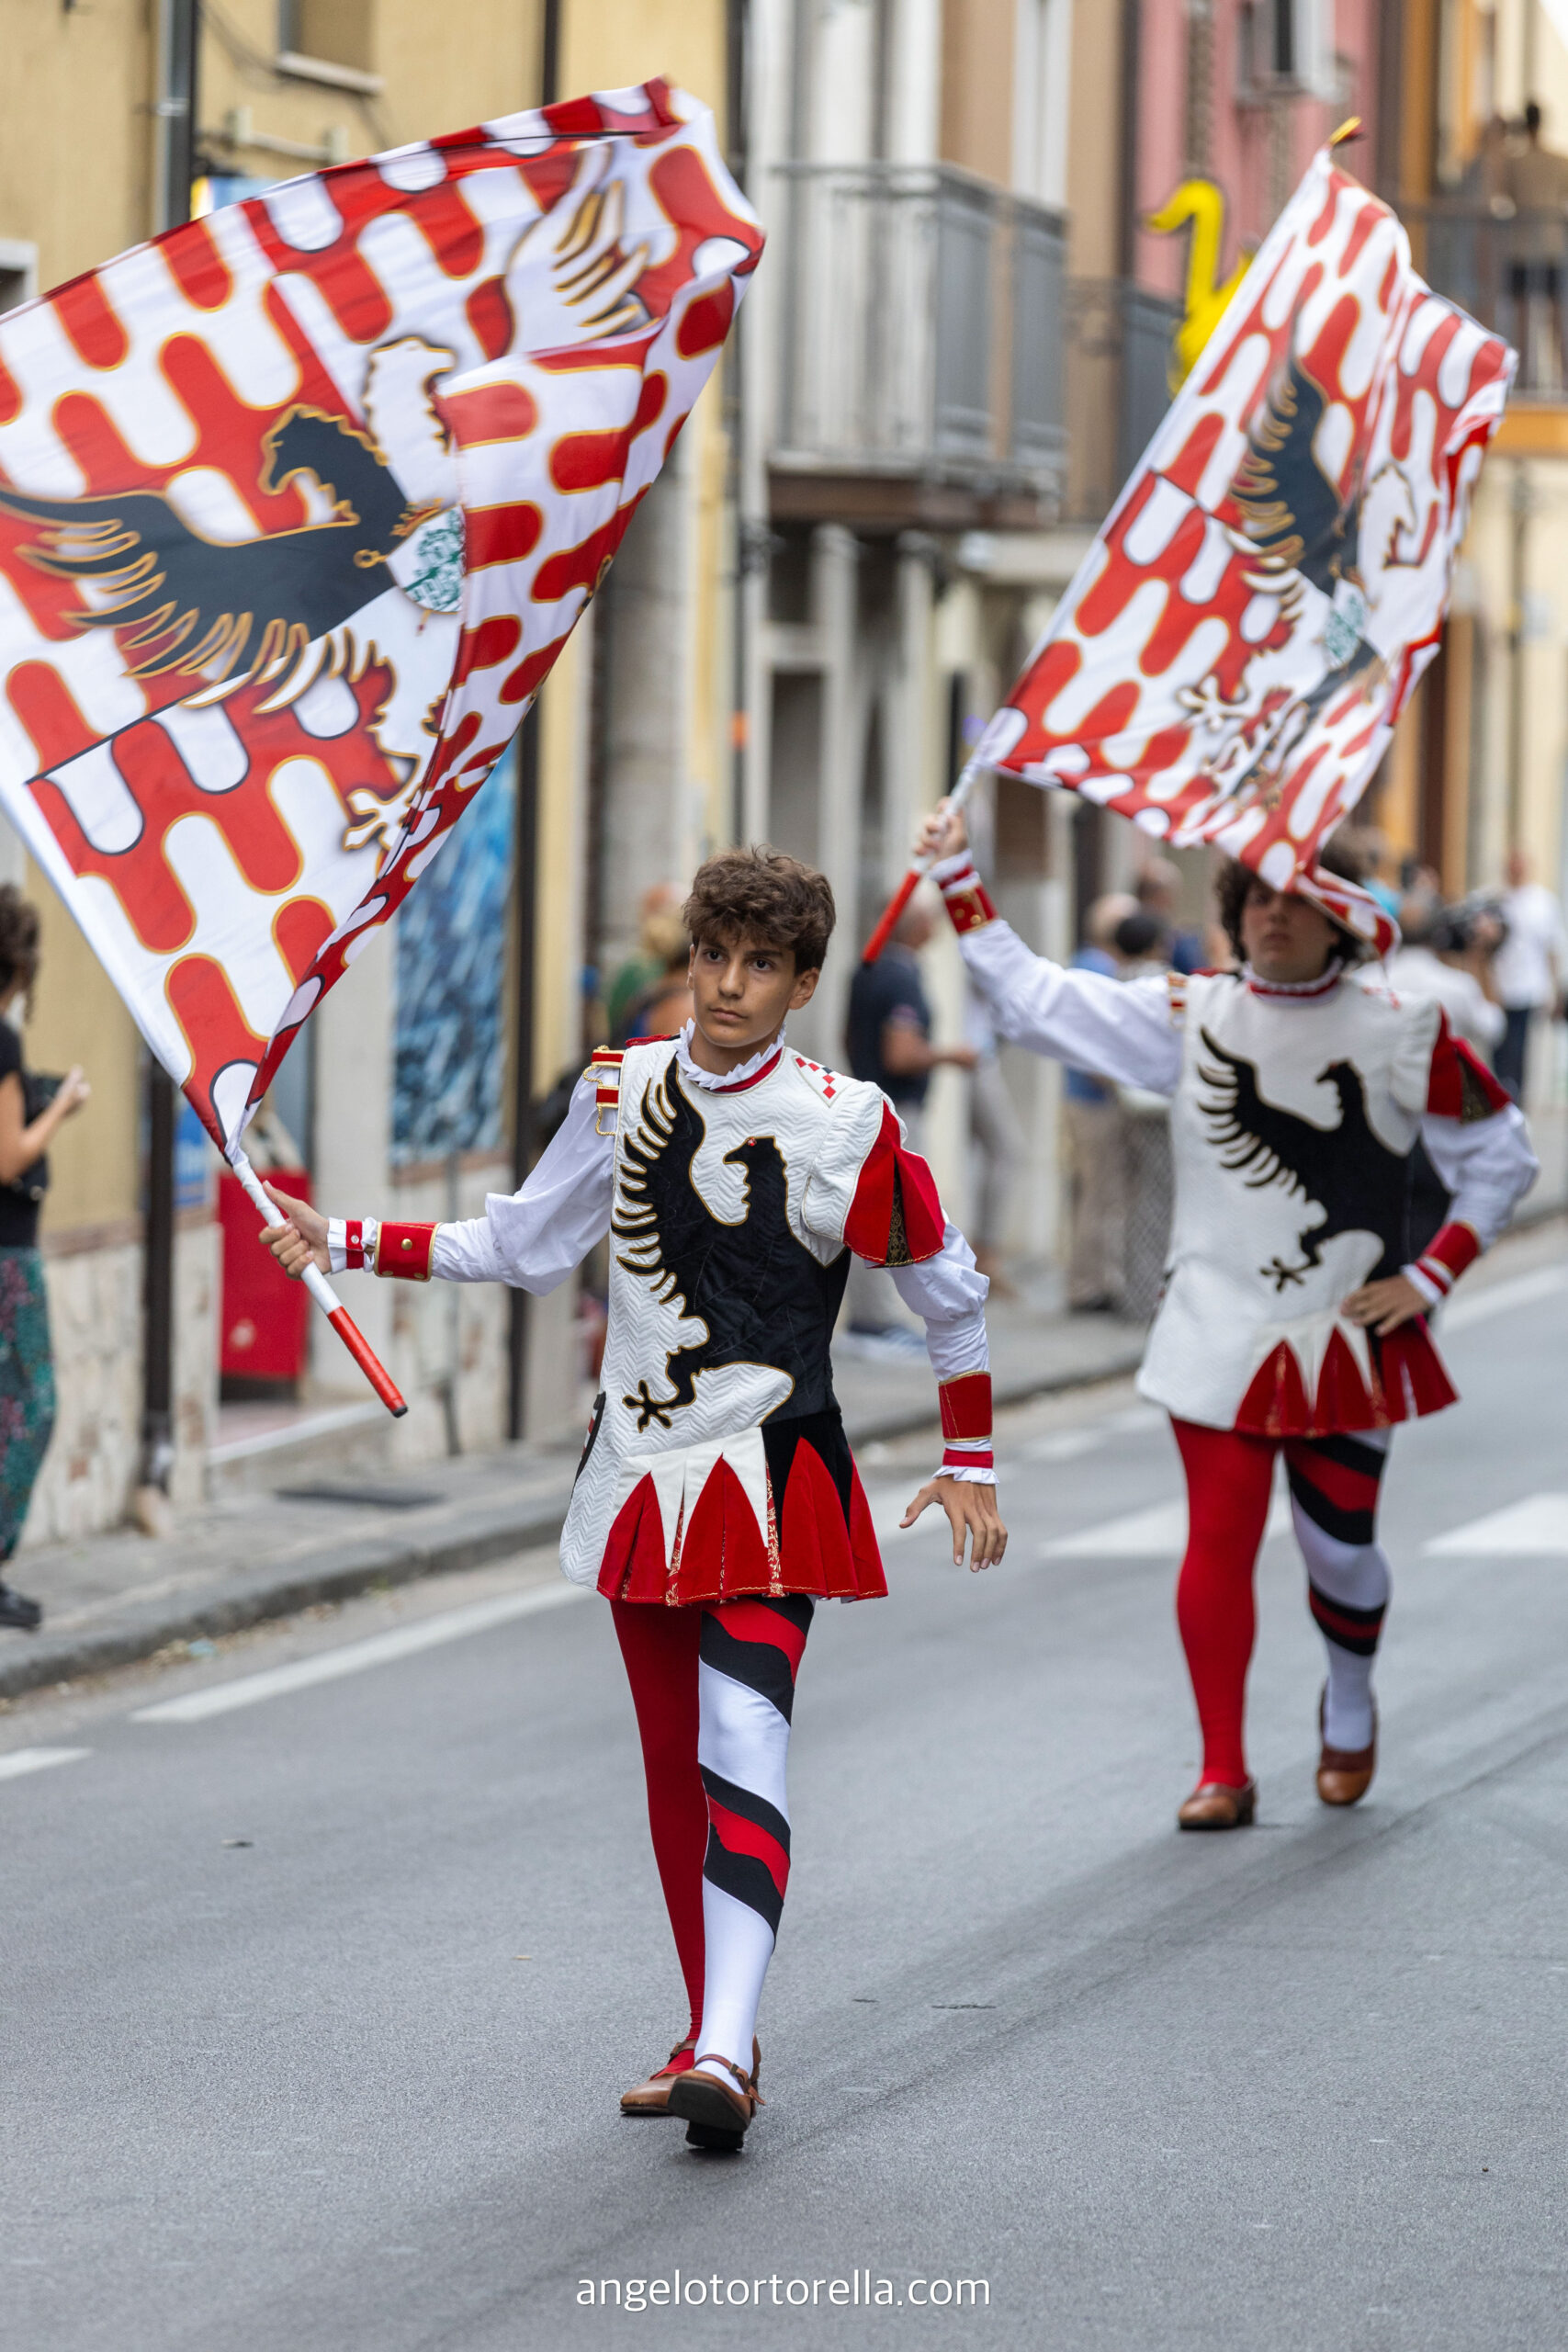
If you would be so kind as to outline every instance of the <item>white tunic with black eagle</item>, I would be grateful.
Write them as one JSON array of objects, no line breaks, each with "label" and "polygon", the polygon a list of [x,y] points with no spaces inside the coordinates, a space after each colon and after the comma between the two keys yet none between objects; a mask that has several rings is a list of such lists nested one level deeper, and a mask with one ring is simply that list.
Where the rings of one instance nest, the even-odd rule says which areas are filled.
[{"label": "white tunic with black eagle", "polygon": [[[889,1270],[906,1305],[921,1317],[947,1422],[953,1396],[988,1391],[984,1303],[988,1286],[962,1235],[945,1221],[930,1169],[908,1148],[897,1114],[876,1087],[835,1074],[777,1042],[726,1077],[692,1063],[686,1035],[599,1053],[575,1091],[567,1119],[518,1195],[489,1197],[484,1217],[436,1227],[430,1271],[443,1280],[507,1282],[538,1294],[552,1290],[607,1236],[611,1279],[603,1374],[560,1548],[565,1574],[620,1600],[682,1603],[791,1591],[855,1599],[886,1591],[876,1540],[833,1393],[829,1345],[852,1253]],[[942,1470],[956,1477],[991,1481],[988,1416],[984,1428],[950,1430]],[[363,1252],[374,1258],[377,1227],[363,1219]],[[333,1222],[334,1265],[342,1262],[344,1225]]]},{"label": "white tunic with black eagle", "polygon": [[[1165,1283],[1137,1385],[1179,1419],[1264,1436],[1314,1436],[1384,1427],[1450,1404],[1455,1396],[1422,1317],[1380,1340],[1343,1313],[1345,1298],[1364,1283],[1404,1272],[1431,1305],[1500,1231],[1538,1170],[1521,1115],[1467,1046],[1453,1038],[1436,1002],[1399,999],[1374,970],[1338,968],[1303,987],[1270,986],[1244,972],[1122,981],[1037,957],[996,913],[966,859],[937,868],[968,967],[1001,1035],[1114,1082],[1172,1097],[1173,1218]],[[1450,1200],[1439,1231],[1412,1238],[1413,1160],[1422,1144]]]}]

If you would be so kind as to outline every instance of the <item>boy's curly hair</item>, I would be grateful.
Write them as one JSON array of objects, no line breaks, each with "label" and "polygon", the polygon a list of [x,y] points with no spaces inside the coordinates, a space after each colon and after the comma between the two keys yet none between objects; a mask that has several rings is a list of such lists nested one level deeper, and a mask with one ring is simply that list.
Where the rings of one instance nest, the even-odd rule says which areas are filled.
[{"label": "boy's curly hair", "polygon": [[698,870],[682,914],[693,944],[715,943],[728,947],[743,936],[777,950],[791,950],[797,975],[821,967],[837,917],[833,894],[826,876],[804,863],[764,844],[723,852],[708,859]]},{"label": "boy's curly hair", "polygon": [[0,1000],[8,1000],[17,986],[23,987],[30,997],[39,965],[39,919],[37,910],[14,883],[0,884]]},{"label": "boy's curly hair", "polygon": [[[1214,879],[1218,918],[1239,964],[1246,960],[1241,937],[1241,917],[1251,886],[1259,878],[1253,870],[1237,860],[1226,858]],[[1361,860],[1349,849],[1331,840],[1324,843],[1317,854],[1317,863],[1327,872],[1350,882],[1364,882],[1366,869]],[[1337,924],[1337,951],[1348,966],[1368,959],[1375,952],[1368,943]]]}]

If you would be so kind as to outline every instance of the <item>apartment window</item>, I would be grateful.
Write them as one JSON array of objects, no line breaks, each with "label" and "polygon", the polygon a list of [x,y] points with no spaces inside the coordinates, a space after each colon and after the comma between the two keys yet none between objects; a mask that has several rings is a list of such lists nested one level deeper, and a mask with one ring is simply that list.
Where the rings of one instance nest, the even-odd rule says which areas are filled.
[{"label": "apartment window", "polygon": [[[286,73],[305,78],[338,81],[353,76],[352,87],[372,80],[374,0],[280,0],[278,14],[278,66]],[[311,73],[311,67],[335,69],[328,73]]]},{"label": "apartment window", "polygon": [[0,240],[0,312],[9,311],[32,298],[38,291],[37,263],[37,246],[29,243]]}]

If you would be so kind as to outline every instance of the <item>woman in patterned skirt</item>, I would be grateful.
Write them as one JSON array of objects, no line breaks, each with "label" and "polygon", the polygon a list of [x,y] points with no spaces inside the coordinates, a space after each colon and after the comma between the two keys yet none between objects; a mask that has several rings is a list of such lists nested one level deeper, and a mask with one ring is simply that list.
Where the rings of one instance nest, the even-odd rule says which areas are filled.
[{"label": "woman in patterned skirt", "polygon": [[[57,1129],[89,1096],[82,1069],[73,1067],[45,1103],[45,1083],[25,1073],[18,1025],[28,1011],[38,970],[39,925],[37,911],[12,884],[0,885],[0,1568],[16,1549],[53,1424],[55,1394],[42,1261],[36,1240],[39,1204],[48,1183],[47,1149]],[[0,1626],[32,1632],[41,1623],[42,1608],[0,1577]]]}]

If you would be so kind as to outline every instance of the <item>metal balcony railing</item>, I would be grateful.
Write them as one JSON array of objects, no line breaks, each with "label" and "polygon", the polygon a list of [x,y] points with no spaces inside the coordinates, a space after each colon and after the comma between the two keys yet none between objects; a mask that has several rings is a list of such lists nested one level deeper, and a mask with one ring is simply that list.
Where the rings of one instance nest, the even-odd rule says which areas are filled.
[{"label": "metal balcony railing", "polygon": [[1568,298],[1568,211],[1519,211],[1500,198],[1489,205],[1461,198],[1399,208],[1410,232],[1416,263],[1431,285],[1514,345],[1521,358],[1515,393],[1556,401],[1568,400],[1568,355],[1564,348],[1564,302]]},{"label": "metal balcony railing", "polygon": [[783,469],[922,476],[988,490],[1053,491],[1059,481],[1065,440],[1060,336],[1066,229],[1063,217],[948,166],[796,164],[779,166],[774,260],[780,281],[779,363],[771,439],[773,462]]}]

